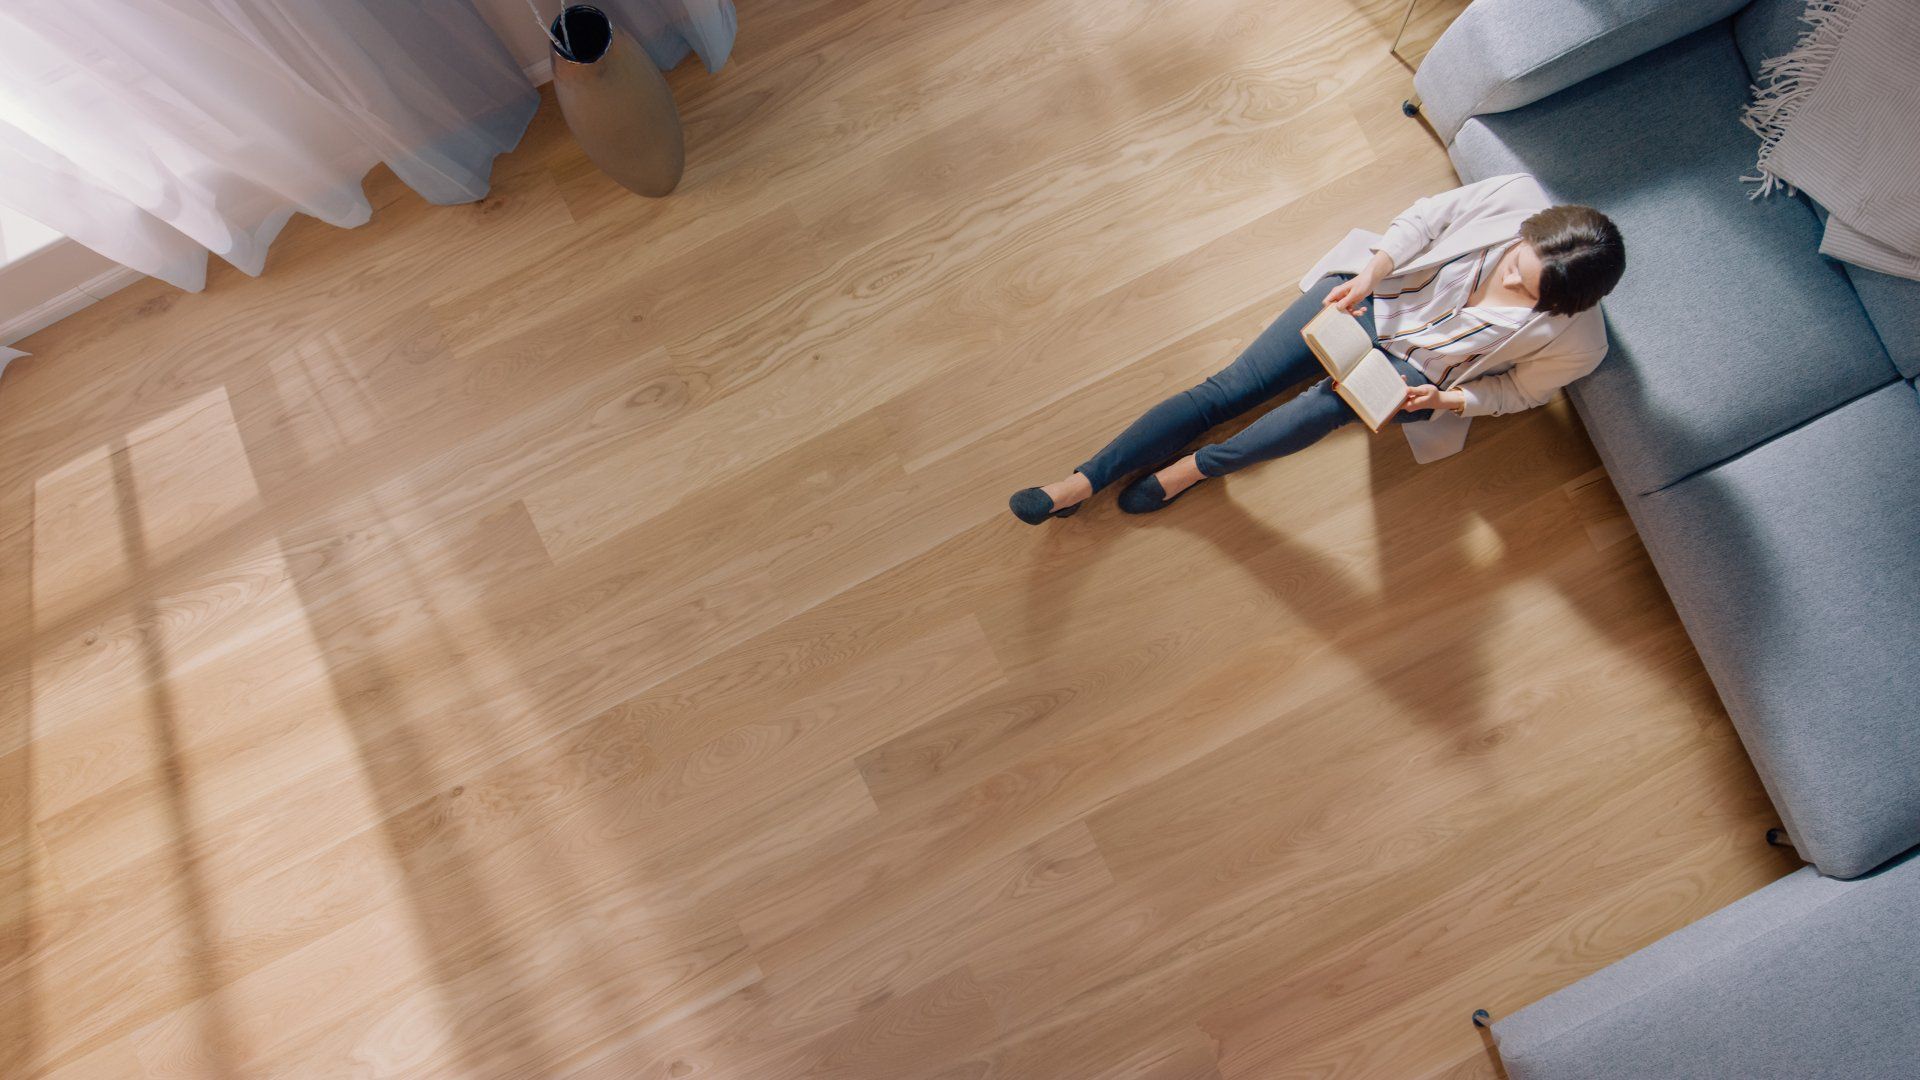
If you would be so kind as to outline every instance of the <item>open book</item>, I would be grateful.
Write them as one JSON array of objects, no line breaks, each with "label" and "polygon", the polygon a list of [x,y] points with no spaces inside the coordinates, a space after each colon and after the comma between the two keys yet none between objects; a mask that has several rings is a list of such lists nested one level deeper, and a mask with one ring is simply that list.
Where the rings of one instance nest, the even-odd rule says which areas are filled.
[{"label": "open book", "polygon": [[1405,401],[1408,385],[1383,352],[1376,348],[1371,337],[1353,316],[1335,307],[1326,307],[1302,328],[1303,339],[1332,377],[1337,391],[1369,427],[1376,432],[1398,412]]}]

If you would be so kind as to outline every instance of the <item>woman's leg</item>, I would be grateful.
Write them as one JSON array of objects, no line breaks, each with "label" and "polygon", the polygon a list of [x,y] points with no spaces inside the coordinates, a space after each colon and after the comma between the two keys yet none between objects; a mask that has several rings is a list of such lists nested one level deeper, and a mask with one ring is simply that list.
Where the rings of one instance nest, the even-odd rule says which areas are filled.
[{"label": "woman's leg", "polygon": [[1321,310],[1323,296],[1345,277],[1328,276],[1284,310],[1231,365],[1192,388],[1174,395],[1150,409],[1078,470],[1096,491],[1128,473],[1157,465],[1209,429],[1243,413],[1323,370],[1301,338],[1300,329]]},{"label": "woman's leg", "polygon": [[[1202,447],[1195,455],[1195,462],[1201,474],[1208,477],[1222,476],[1251,464],[1295,453],[1359,417],[1332,387],[1331,380],[1323,377],[1294,398],[1276,407],[1227,440]],[[1410,363],[1393,357],[1394,366],[1410,386],[1425,385],[1430,381]],[[1413,422],[1430,418],[1431,409],[1413,413],[1397,413],[1393,422]]]},{"label": "woman's leg", "polygon": [[1293,398],[1277,406],[1227,440],[1202,446],[1194,456],[1198,471],[1205,477],[1219,477],[1257,463],[1297,452],[1358,417],[1332,387],[1331,380],[1323,377]]}]

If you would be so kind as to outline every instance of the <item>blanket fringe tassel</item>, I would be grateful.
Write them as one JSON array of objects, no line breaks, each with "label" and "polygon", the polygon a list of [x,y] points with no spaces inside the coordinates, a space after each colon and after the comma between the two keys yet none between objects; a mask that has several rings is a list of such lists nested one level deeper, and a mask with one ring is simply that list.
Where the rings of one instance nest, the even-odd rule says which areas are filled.
[{"label": "blanket fringe tassel", "polygon": [[1865,0],[1811,0],[1801,20],[1809,25],[1790,52],[1764,61],[1759,72],[1759,83],[1752,87],[1753,99],[1742,115],[1742,123],[1762,139],[1754,173],[1739,178],[1744,182],[1756,185],[1748,197],[1761,198],[1781,189],[1791,197],[1795,188],[1771,170],[1770,156],[1786,131],[1787,123],[1811,93],[1832,62],[1840,42]]}]

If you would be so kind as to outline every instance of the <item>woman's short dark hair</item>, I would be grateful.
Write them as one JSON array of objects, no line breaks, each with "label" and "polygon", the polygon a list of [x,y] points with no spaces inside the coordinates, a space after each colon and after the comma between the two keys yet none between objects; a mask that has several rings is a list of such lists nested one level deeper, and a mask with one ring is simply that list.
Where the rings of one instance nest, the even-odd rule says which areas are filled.
[{"label": "woman's short dark hair", "polygon": [[1625,269],[1624,239],[1612,221],[1591,206],[1557,205],[1536,213],[1522,223],[1520,234],[1540,258],[1542,266],[1537,310],[1549,314],[1572,315],[1595,306],[1617,284]]}]

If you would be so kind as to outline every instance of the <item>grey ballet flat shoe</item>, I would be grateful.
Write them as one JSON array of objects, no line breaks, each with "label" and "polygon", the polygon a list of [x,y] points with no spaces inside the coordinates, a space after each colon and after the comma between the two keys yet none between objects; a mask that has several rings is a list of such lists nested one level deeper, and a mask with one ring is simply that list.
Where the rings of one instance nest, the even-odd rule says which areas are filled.
[{"label": "grey ballet flat shoe", "polygon": [[1061,518],[1068,517],[1077,512],[1083,503],[1077,503],[1063,509],[1055,509],[1052,498],[1040,487],[1031,487],[1015,492],[1009,499],[1010,510],[1021,521],[1030,525],[1038,525],[1050,518]]},{"label": "grey ballet flat shoe", "polygon": [[1124,513],[1137,515],[1150,513],[1162,510],[1204,482],[1208,477],[1204,477],[1169,499],[1157,477],[1157,473],[1180,459],[1176,458],[1160,466],[1134,482],[1122,491],[1117,500],[1119,507]]}]

